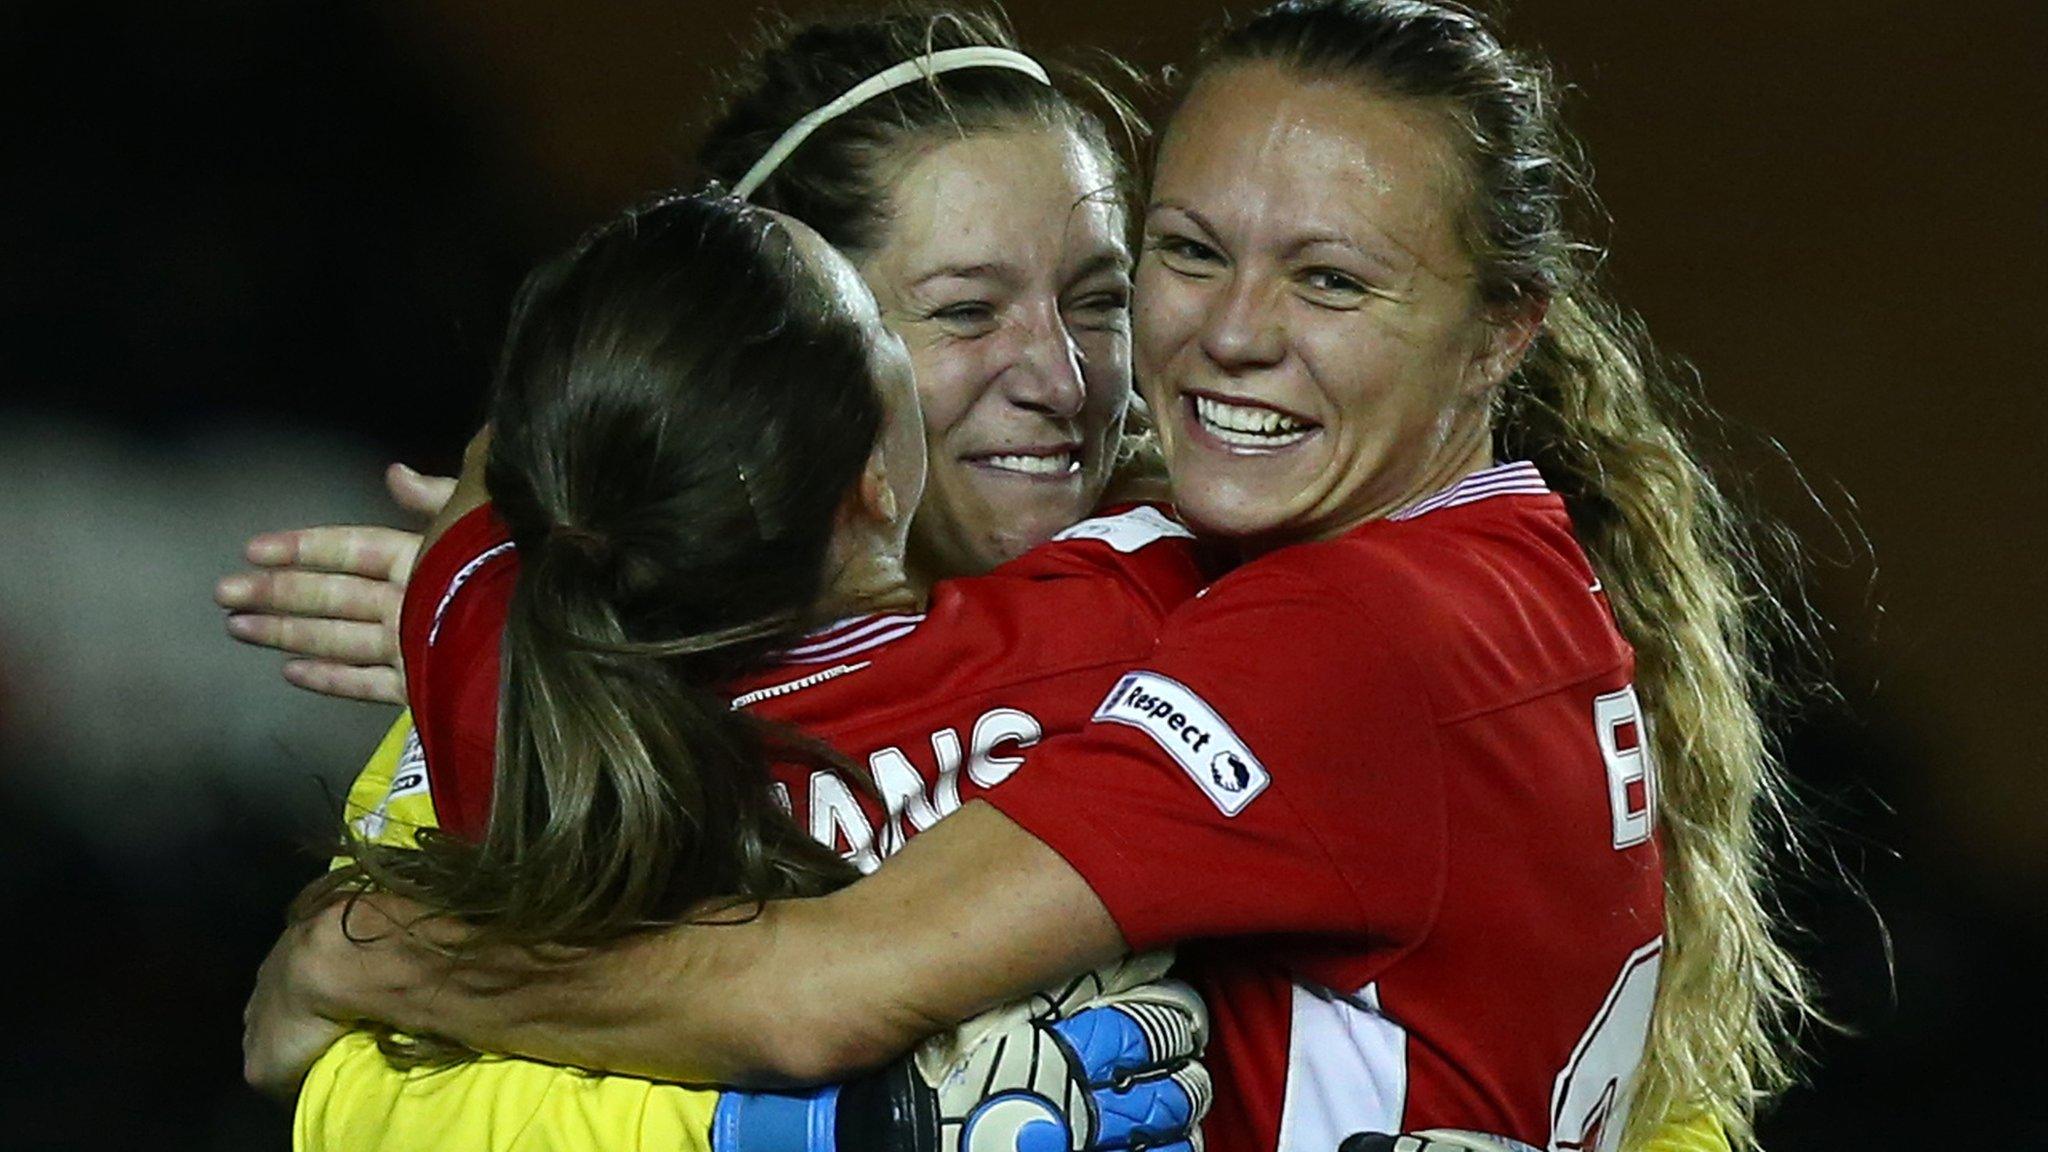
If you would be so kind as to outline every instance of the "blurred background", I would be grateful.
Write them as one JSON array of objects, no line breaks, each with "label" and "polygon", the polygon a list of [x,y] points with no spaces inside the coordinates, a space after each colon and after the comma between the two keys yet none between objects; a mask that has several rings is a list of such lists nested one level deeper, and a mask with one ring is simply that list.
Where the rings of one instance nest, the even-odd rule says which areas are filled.
[{"label": "blurred background", "polygon": [[[389,713],[288,689],[272,656],[228,641],[208,594],[253,531],[333,520],[391,519],[378,483],[386,459],[447,471],[473,423],[510,293],[527,265],[684,168],[713,74],[755,27],[755,9],[700,0],[315,2],[307,0],[12,0],[0,11],[0,782],[0,913],[20,975],[7,981],[0,1148],[284,1149],[289,1117],[239,1084],[239,1007],[289,897],[319,866],[315,844]],[[1786,742],[1816,830],[1815,864],[1786,897],[1843,1035],[1817,1036],[1811,1080],[1768,1114],[1765,1141],[1781,1149],[1905,1148],[1991,1127],[2000,1147],[2048,1148],[2048,1118],[2002,1090],[2048,1082],[2039,1040],[2048,927],[2048,707],[2039,660],[2048,642],[2040,319],[2048,310],[2048,137],[2048,5],[2036,0],[1781,0],[1771,4],[1525,0],[1506,14],[1513,38],[1547,48],[1577,89],[1571,108],[1612,214],[1615,284],[1736,426],[1734,458],[1768,508],[1805,537],[1840,701],[1810,703],[1787,721]],[[1162,1],[1014,0],[1011,13],[1033,46],[1100,46],[1152,68],[1185,56],[1220,6]]]}]

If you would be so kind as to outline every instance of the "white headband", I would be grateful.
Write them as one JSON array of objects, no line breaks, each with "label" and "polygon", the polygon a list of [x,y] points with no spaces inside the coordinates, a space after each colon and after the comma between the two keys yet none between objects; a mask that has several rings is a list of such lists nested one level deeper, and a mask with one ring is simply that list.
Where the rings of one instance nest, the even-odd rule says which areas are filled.
[{"label": "white headband", "polygon": [[991,46],[974,46],[942,50],[905,60],[862,81],[832,101],[810,113],[788,128],[732,189],[734,196],[747,200],[810,135],[837,117],[887,91],[950,71],[981,67],[1003,68],[1021,72],[1050,87],[1051,81],[1044,68],[1027,55],[1009,49]]}]

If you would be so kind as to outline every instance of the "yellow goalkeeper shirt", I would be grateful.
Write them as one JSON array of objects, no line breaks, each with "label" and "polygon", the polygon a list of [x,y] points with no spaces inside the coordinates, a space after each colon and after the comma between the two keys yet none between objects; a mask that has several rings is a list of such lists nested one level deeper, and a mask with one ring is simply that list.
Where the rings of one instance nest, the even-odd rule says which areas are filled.
[{"label": "yellow goalkeeper shirt", "polygon": [[[299,1093],[293,1127],[296,1152],[541,1152],[710,1152],[712,1115],[719,1093],[622,1076],[601,1075],[525,1060],[489,1057],[442,1069],[401,1071],[388,1064],[370,1034],[346,1034],[314,1065]],[[437,825],[422,760],[407,712],[391,728],[350,790],[347,813],[361,835],[384,844],[410,848],[419,829]]]}]

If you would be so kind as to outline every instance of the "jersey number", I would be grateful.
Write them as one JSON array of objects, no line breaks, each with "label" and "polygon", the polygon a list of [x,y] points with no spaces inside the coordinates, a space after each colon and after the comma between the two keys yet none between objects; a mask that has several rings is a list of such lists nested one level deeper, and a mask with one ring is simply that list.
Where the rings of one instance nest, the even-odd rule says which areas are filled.
[{"label": "jersey number", "polygon": [[1597,697],[1593,704],[1594,729],[1606,769],[1613,830],[1613,847],[1618,850],[1642,844],[1650,840],[1656,799],[1656,783],[1646,727],[1633,686]]},{"label": "jersey number", "polygon": [[1645,1047],[1655,996],[1663,942],[1658,939],[1630,955],[1591,1024],[1575,1046],[1569,1061],[1554,1081],[1549,1152],[1615,1152],[1619,1149],[1631,1102],[1629,1097]]}]

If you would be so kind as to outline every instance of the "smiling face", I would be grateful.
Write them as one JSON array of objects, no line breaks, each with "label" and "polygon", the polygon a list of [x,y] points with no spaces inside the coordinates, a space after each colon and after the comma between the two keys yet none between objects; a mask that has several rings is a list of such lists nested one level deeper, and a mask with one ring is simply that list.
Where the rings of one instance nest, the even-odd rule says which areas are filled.
[{"label": "smiling face", "polygon": [[1071,130],[1021,124],[930,145],[908,162],[892,186],[885,240],[858,264],[888,323],[908,347],[924,414],[930,478],[912,532],[912,565],[927,578],[977,573],[1020,554],[1091,512],[1107,482],[1130,393],[1129,270],[1122,209],[1109,166]]},{"label": "smiling face", "polygon": [[1457,224],[1459,185],[1443,122],[1418,104],[1380,98],[1344,82],[1307,79],[1270,63],[1232,65],[1201,79],[1176,114],[1162,143],[1137,278],[1138,377],[1155,412],[1182,516],[1205,532],[1272,544],[1328,537],[1399,508],[1490,462],[1488,399],[1534,325],[1482,309]]}]

